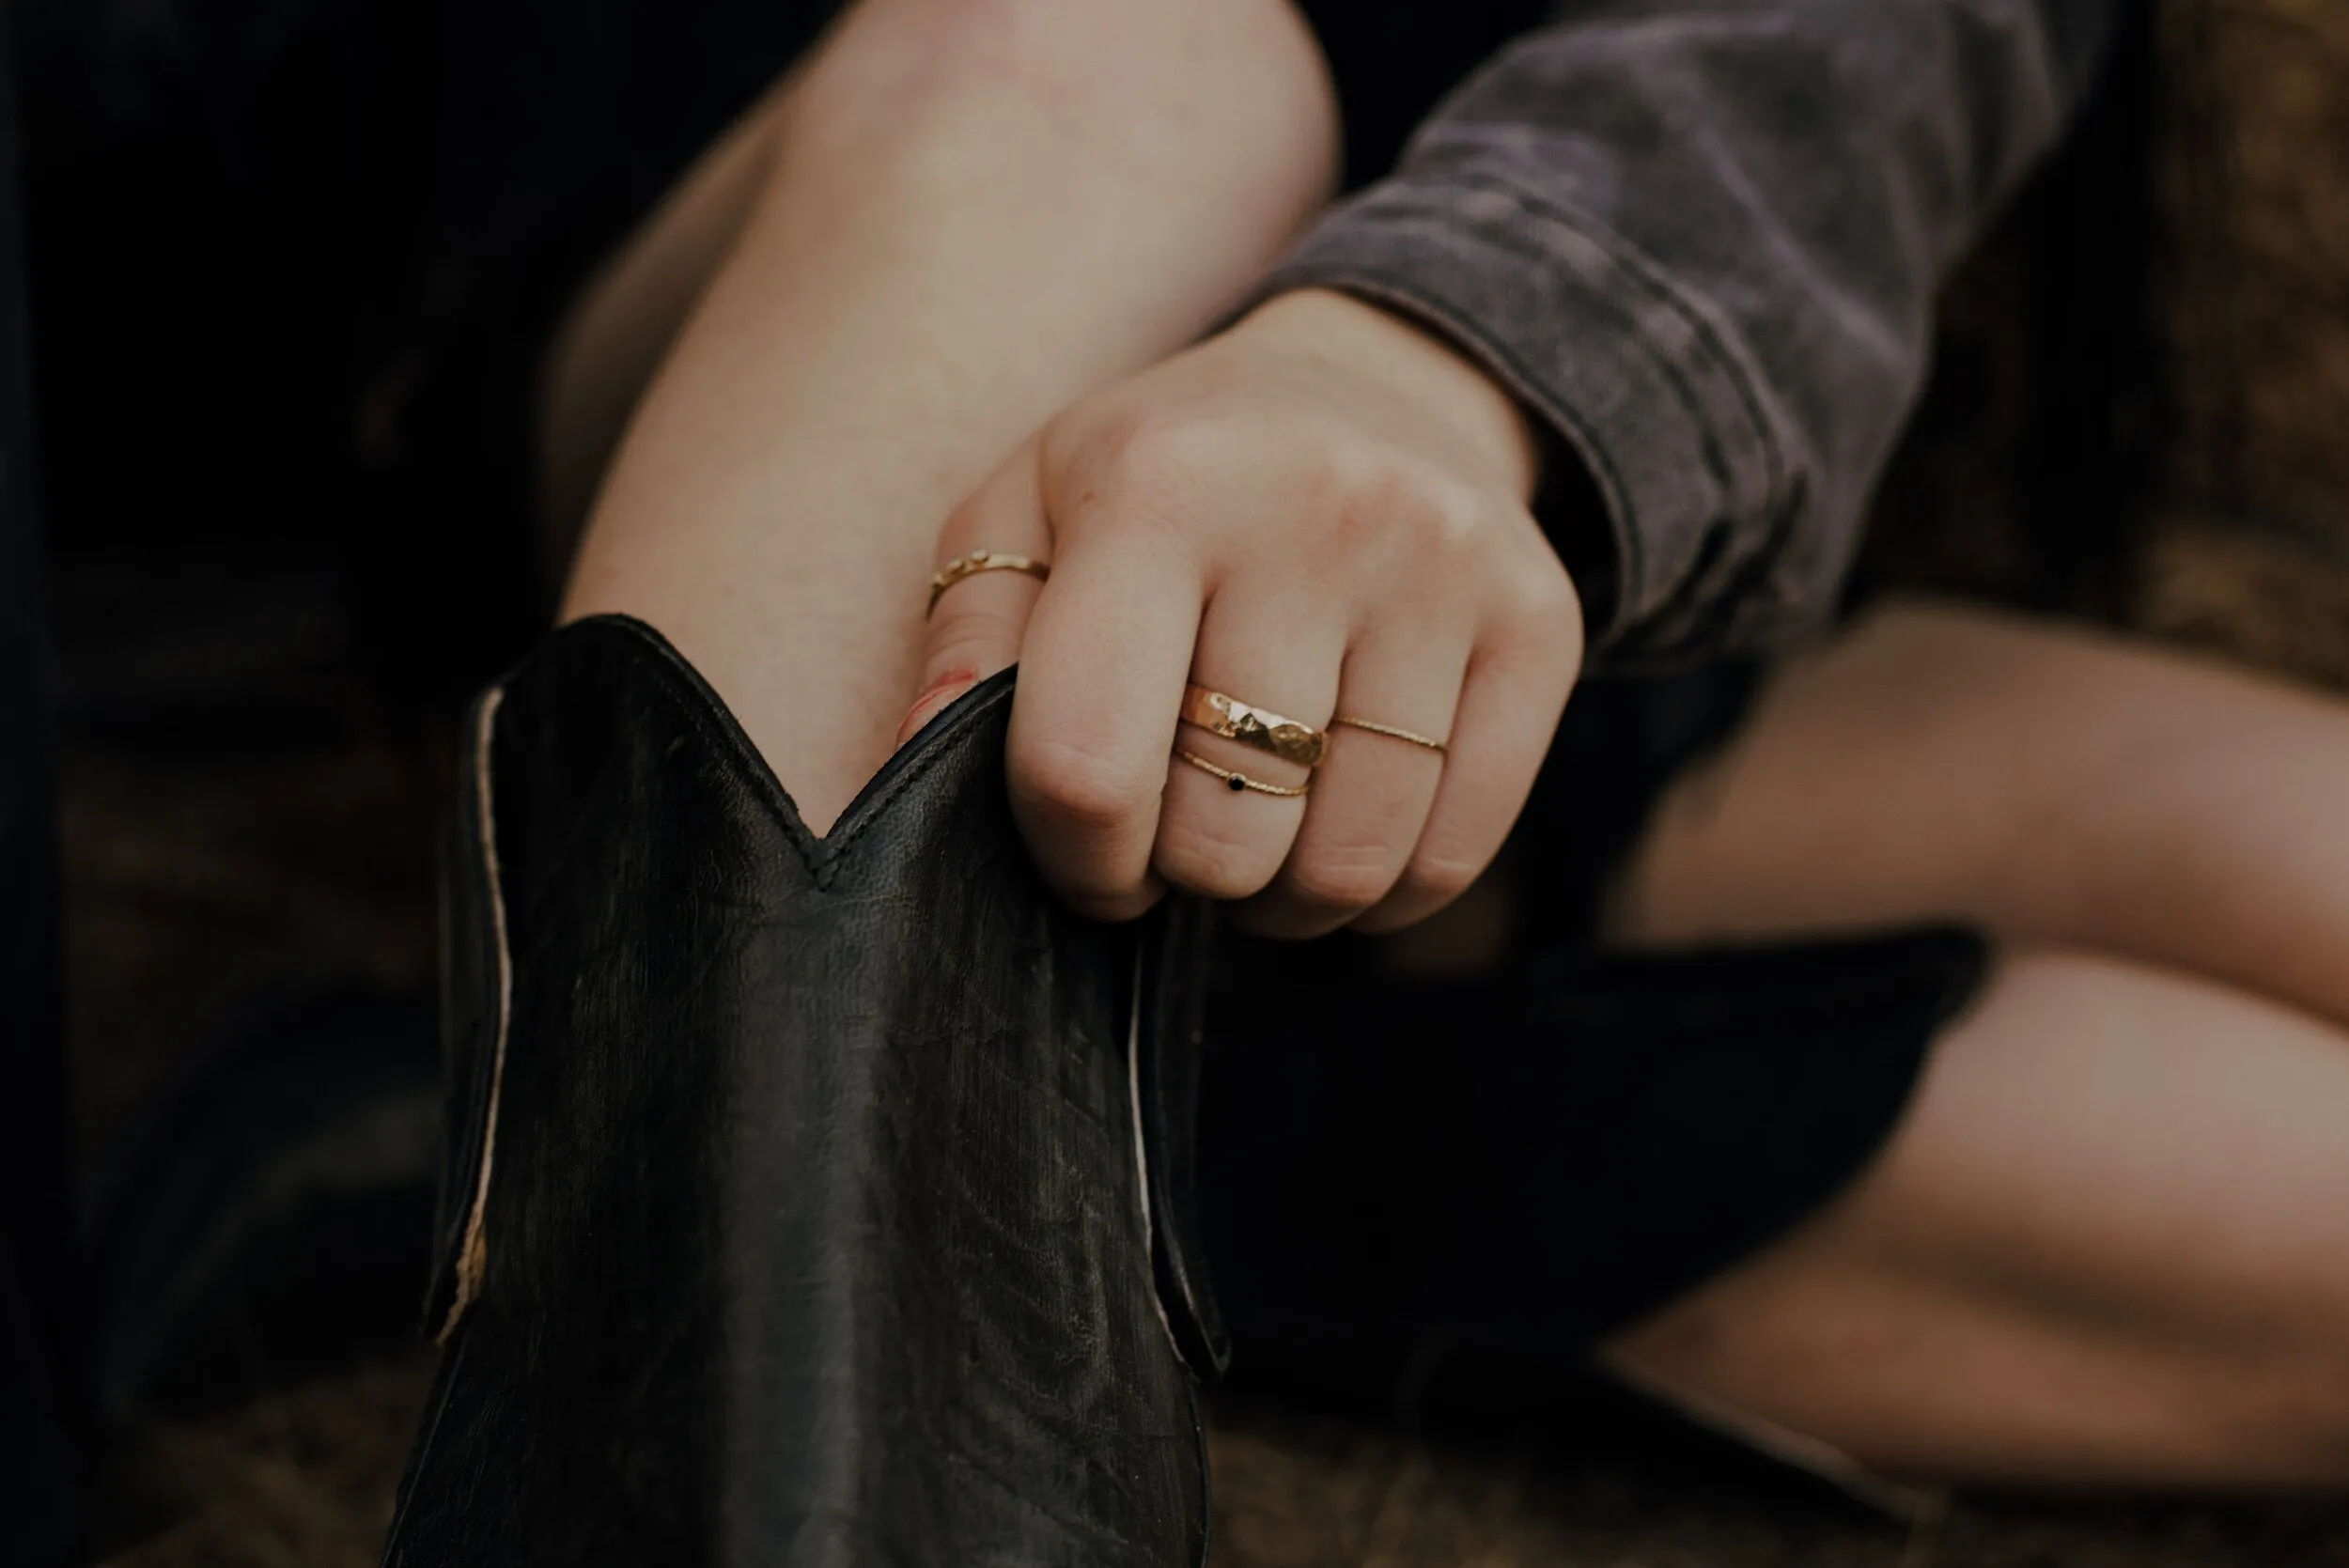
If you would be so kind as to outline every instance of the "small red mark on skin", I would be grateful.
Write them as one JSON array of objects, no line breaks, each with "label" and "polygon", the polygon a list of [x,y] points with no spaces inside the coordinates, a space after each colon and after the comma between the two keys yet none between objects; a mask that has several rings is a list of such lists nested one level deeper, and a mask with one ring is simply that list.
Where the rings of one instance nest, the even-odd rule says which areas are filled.
[{"label": "small red mark on skin", "polygon": [[930,682],[915,699],[901,721],[897,735],[897,743],[902,744],[923,726],[946,699],[958,694],[978,679],[974,667],[958,665],[942,672]]},{"label": "small red mark on skin", "polygon": [[968,685],[977,679],[975,668],[966,665],[958,665],[950,668],[941,674],[917,695],[908,712],[918,709],[926,703],[949,687],[960,684]]}]

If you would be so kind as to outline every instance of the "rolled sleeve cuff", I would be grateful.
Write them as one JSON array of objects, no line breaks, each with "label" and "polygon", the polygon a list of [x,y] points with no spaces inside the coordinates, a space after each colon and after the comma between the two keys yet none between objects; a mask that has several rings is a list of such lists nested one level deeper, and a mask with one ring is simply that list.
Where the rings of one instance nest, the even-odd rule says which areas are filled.
[{"label": "rolled sleeve cuff", "polygon": [[[1260,283],[1254,300],[1302,287],[1335,288],[1392,310],[1442,335],[1513,394],[1586,468],[1608,520],[1614,582],[1583,589],[1601,618],[1589,628],[1593,651],[1611,662],[1661,663],[1771,635],[1812,607],[1773,603],[1771,557],[1785,544],[1765,520],[1786,515],[1787,466],[1760,377],[1729,326],[1603,224],[1511,182],[1504,172],[1455,166],[1385,181],[1331,213]],[[1744,601],[1721,592],[1735,582]]]}]

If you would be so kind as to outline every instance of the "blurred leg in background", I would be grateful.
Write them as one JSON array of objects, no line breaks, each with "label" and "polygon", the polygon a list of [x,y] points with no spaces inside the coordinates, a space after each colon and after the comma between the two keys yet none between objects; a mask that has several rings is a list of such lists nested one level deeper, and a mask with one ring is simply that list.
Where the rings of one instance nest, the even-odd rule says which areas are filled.
[{"label": "blurred leg in background", "polygon": [[2098,955],[2040,950],[2009,955],[1971,1012],[1938,1040],[1917,1095],[1889,1146],[1848,1190],[1786,1236],[1638,1325],[1610,1347],[1617,1365],[1737,1427],[1754,1422],[1826,1445],[1883,1473],[1935,1481],[2045,1486],[2338,1489],[2349,1481],[2349,1034],[2307,1015],[2217,983]]},{"label": "blurred leg in background", "polygon": [[1611,935],[1632,948],[1776,941],[1929,921],[1964,921],[2009,951],[1970,1014],[1937,1042],[1913,1104],[1881,1157],[1845,1195],[1785,1238],[1639,1326],[1614,1347],[1623,1362],[1701,1404],[1757,1417],[1906,1473],[2033,1482],[2337,1487],[2349,1481],[2349,848],[2340,807],[2349,796],[2349,706],[2337,696],[2087,631],[1947,605],[1893,604],[1775,673],[1745,730],[1667,794],[1618,891]]}]

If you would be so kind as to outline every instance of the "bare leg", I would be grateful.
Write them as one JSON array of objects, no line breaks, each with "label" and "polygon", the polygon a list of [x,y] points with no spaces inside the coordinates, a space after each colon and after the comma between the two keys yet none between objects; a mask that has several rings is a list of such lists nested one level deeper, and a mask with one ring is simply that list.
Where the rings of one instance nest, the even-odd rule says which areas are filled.
[{"label": "bare leg", "polygon": [[2108,959],[2043,954],[2014,958],[1973,1016],[1941,1042],[1911,1115],[1886,1156],[1855,1189],[1788,1238],[1624,1335],[1609,1354],[1665,1388],[1829,1444],[1878,1469],[1918,1477],[2076,1483],[2225,1485],[2349,1485],[2349,1034],[2223,987]]},{"label": "bare leg", "polygon": [[715,274],[735,245],[770,172],[785,92],[771,91],[703,156],[580,292],[545,359],[538,424],[539,511],[551,559],[558,574],[566,573],[596,495],[638,400]]},{"label": "bare leg", "polygon": [[1977,923],[2013,942],[2090,947],[2206,975],[2349,1022],[2349,705],[2316,692],[2089,633],[1940,606],[1890,608],[1779,674],[1747,730],[1719,760],[1674,787],[1628,869],[1612,924],[1621,941],[1652,944],[1873,926],[1945,914]]},{"label": "bare leg", "polygon": [[[915,681],[928,553],[943,517],[1034,427],[1088,386],[1175,349],[1226,307],[1327,193],[1335,146],[1332,103],[1310,35],[1279,1],[863,0],[774,104],[771,122],[751,132],[755,194],[619,446],[576,562],[565,615],[626,611],[662,628],[723,693],[820,831],[885,757]],[[723,238],[730,225],[683,197],[663,218]],[[574,333],[565,355],[573,365],[628,362],[622,348],[598,350]],[[711,180],[745,179],[723,152],[703,166]],[[675,284],[642,288],[656,313]]]},{"label": "bare leg", "polygon": [[1877,1166],[1816,1221],[1627,1333],[1610,1352],[1628,1369],[1700,1401],[1840,1446],[1866,1462],[1912,1474],[2090,1482],[2349,1484],[2349,710],[2324,696],[2092,636],[1964,610],[1891,609],[1784,671],[1728,753],[1675,787],[1628,869],[1612,923],[1616,940],[1654,944],[1860,927],[1948,914],[1983,924],[2017,952],[1971,1018],[1941,1041],[1912,1113]]}]

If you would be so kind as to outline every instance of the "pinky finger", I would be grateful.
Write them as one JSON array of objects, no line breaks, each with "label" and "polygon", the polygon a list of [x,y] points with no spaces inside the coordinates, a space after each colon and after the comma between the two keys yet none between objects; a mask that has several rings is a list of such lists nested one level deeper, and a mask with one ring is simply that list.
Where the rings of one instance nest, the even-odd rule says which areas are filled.
[{"label": "pinky finger", "polygon": [[1401,877],[1384,898],[1354,922],[1355,928],[1373,935],[1398,930],[1434,914],[1459,896],[1495,859],[1523,808],[1547,753],[1579,666],[1579,621],[1569,635],[1522,640],[1513,646],[1480,649],[1470,665],[1455,720],[1443,772],[1428,817]]}]

